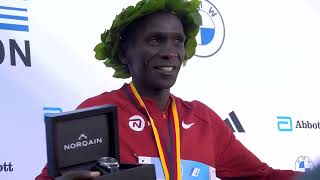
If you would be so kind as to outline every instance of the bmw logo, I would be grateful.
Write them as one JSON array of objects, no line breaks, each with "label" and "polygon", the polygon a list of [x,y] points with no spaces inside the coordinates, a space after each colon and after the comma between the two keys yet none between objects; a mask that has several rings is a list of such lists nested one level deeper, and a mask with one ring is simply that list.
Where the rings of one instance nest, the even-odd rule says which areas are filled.
[{"label": "bmw logo", "polygon": [[305,156],[301,156],[297,158],[295,165],[295,169],[296,171],[307,172],[314,168],[314,165],[312,161],[309,157]]},{"label": "bmw logo", "polygon": [[225,29],[224,22],[220,13],[218,10],[210,1],[206,0],[202,0],[200,5],[199,12],[201,14],[202,18],[202,24],[200,28],[199,32],[196,38],[198,44],[195,55],[199,57],[203,57],[204,58],[212,56],[218,52],[221,48],[223,44],[225,36]]}]

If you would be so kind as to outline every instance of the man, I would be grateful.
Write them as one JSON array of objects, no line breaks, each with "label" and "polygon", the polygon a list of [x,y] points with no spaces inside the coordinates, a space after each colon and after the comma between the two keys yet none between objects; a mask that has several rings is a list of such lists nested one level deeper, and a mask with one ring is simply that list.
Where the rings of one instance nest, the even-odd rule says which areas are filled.
[{"label": "man", "polygon": [[[275,170],[263,163],[248,150],[237,140],[231,131],[214,111],[198,101],[187,102],[171,94],[169,89],[175,84],[181,65],[194,55],[196,45],[195,40],[201,21],[197,8],[199,4],[198,0],[189,1],[179,0],[143,0],[134,7],[129,7],[117,16],[110,30],[102,34],[102,42],[95,49],[97,59],[107,59],[105,63],[108,67],[112,67],[116,70],[114,76],[122,78],[132,77],[132,82],[115,91],[107,92],[87,100],[77,108],[82,108],[107,104],[114,104],[118,106],[120,143],[120,162],[133,164],[141,162],[145,159],[151,159],[161,163],[162,172],[157,172],[157,178],[174,179],[186,178],[189,173],[181,173],[180,168],[185,170],[186,166],[192,164],[207,170],[206,179],[216,174],[222,180],[236,179],[261,180],[286,180],[292,179],[299,174],[292,171]],[[99,172],[76,171],[65,174],[57,179],[90,179],[99,176]],[[143,124],[139,127],[130,126],[129,119],[138,119]],[[36,180],[49,180],[46,167]]]}]

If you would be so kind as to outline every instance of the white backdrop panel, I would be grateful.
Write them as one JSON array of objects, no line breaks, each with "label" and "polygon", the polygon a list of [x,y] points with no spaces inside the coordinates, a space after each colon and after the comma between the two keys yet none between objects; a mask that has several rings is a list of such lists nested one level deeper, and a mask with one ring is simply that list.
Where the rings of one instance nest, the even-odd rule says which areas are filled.
[{"label": "white backdrop panel", "polygon": [[[244,0],[211,0],[223,17],[225,28],[225,40],[221,50],[213,56],[206,58],[193,57],[182,69],[177,82],[172,91],[176,95],[187,100],[200,100],[216,111],[223,119],[231,119],[228,114],[234,110],[246,133],[236,133],[237,137],[262,160],[275,168],[286,169],[296,169],[296,161],[299,156],[307,156],[315,163],[319,162],[320,152],[320,145],[317,140],[320,136],[320,129],[295,129],[297,121],[316,123],[320,121],[319,107],[320,97],[319,72],[320,26],[320,3],[316,0],[272,0],[266,1]],[[32,0],[0,0],[0,6],[28,9],[13,15],[28,16],[28,21],[11,20],[0,18],[0,23],[11,23],[28,25],[29,31],[13,31],[0,29],[0,40],[3,45],[5,57],[0,62],[0,164],[12,162],[13,172],[0,171],[0,179],[32,179],[40,172],[46,161],[45,135],[43,117],[44,107],[56,107],[65,111],[72,110],[86,98],[120,87],[125,81],[112,78],[113,71],[94,59],[93,47],[100,41],[100,34],[111,25],[113,17],[129,4],[134,5],[138,0],[109,1],[111,0],[80,1],[44,0],[40,1]],[[14,39],[25,55],[25,41],[30,41],[31,67],[26,67],[16,52],[16,66],[11,65],[9,39]],[[278,131],[278,116],[289,116],[292,120],[292,131]],[[0,8],[0,14],[10,14],[14,11]]]}]

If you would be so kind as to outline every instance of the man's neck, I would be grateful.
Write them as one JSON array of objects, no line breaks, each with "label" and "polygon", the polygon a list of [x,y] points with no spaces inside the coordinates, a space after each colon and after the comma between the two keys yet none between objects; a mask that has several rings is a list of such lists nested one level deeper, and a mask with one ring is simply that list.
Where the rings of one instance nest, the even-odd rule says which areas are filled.
[{"label": "man's neck", "polygon": [[165,109],[170,97],[170,89],[156,89],[148,88],[144,86],[140,86],[139,84],[135,84],[134,82],[134,85],[138,92],[140,96],[146,97],[150,98],[156,102],[162,113]]}]

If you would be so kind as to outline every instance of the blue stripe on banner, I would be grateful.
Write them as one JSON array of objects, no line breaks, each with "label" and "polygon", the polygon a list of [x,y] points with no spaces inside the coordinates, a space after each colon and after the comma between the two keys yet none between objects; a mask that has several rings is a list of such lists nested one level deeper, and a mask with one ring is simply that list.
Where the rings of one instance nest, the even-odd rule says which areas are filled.
[{"label": "blue stripe on banner", "polygon": [[62,112],[62,108],[56,107],[43,107],[43,110],[46,111],[51,111]]},{"label": "blue stripe on banner", "polygon": [[27,25],[23,25],[11,24],[0,23],[0,29],[7,30],[23,31],[29,32],[29,27]]},{"label": "blue stripe on banner", "polygon": [[19,11],[23,11],[27,12],[27,9],[23,8],[9,7],[4,6],[0,6],[0,9],[13,10]]},{"label": "blue stripe on banner", "polygon": [[62,109],[63,108],[55,107],[43,107],[44,115],[45,116],[50,115],[55,113],[59,113],[63,112]]},{"label": "blue stripe on banner", "polygon": [[28,21],[28,17],[22,16],[16,16],[10,15],[0,14],[0,18],[6,19],[10,19],[19,20]]}]

